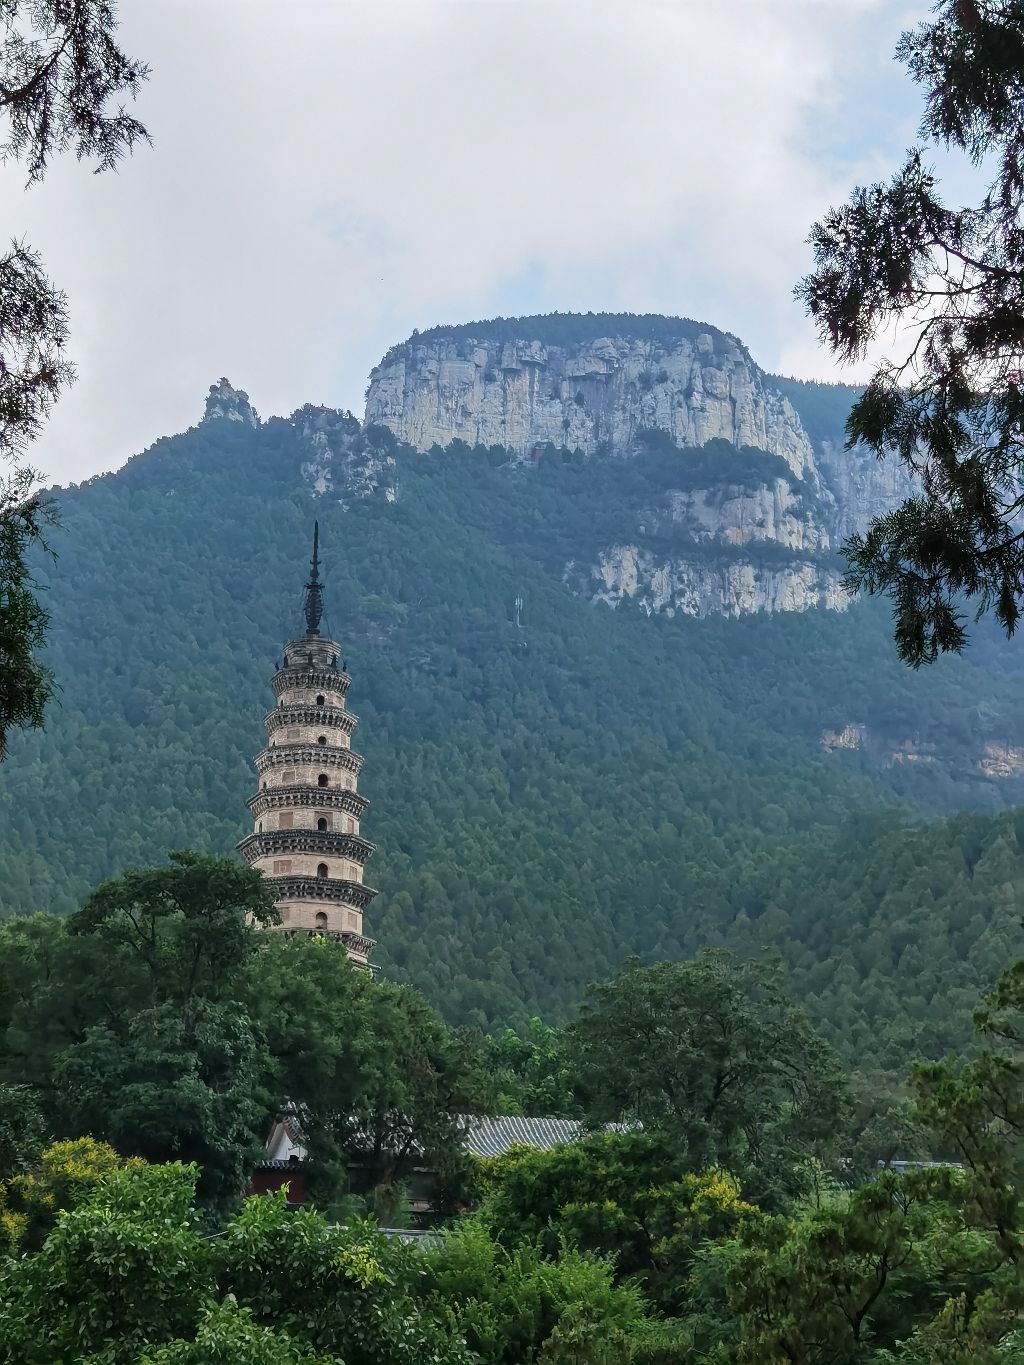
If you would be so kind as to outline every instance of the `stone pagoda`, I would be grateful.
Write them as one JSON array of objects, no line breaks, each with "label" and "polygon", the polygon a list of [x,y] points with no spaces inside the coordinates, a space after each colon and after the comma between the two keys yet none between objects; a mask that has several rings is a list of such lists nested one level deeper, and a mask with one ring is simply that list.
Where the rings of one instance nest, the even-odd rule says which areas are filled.
[{"label": "stone pagoda", "polygon": [[363,883],[364,867],[375,847],[360,835],[360,823],[368,801],[356,792],[363,759],[349,747],[358,720],[345,706],[350,679],[337,643],[319,634],[324,605],[318,560],[318,528],[315,524],[311,575],[304,592],[305,634],[288,642],[272,684],[278,705],[266,715],[267,745],[254,759],[260,788],[248,804],[254,821],[253,833],[238,845],[241,855],[273,884],[281,920],[279,931],[329,937],[342,941],[352,962],[365,967],[375,943],[362,933],[362,914],[377,892]]}]

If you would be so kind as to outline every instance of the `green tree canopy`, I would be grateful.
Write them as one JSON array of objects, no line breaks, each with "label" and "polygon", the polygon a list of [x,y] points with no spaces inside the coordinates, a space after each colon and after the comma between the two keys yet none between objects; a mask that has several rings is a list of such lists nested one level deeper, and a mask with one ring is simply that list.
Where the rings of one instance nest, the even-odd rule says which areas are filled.
[{"label": "green tree canopy", "polygon": [[535,1245],[555,1259],[566,1246],[613,1260],[619,1281],[641,1283],[646,1296],[664,1312],[679,1316],[691,1306],[690,1275],[695,1256],[704,1244],[734,1236],[746,1220],[760,1216],[755,1208],[741,1199],[738,1184],[728,1173],[713,1167],[699,1173],[685,1172],[678,1147],[663,1136],[636,1131],[598,1134],[545,1151],[516,1147],[503,1156],[480,1163],[481,1219],[496,1239],[510,1252],[522,1243]]},{"label": "green tree canopy", "polygon": [[784,992],[780,971],[775,965],[738,959],[722,951],[708,951],[685,963],[662,963],[646,968],[634,962],[611,982],[592,986],[571,1031],[580,1092],[586,1113],[594,1122],[634,1121],[675,1141],[694,1166],[718,1163],[754,1184],[761,1198],[777,1179],[782,1187],[796,1176],[794,1153],[809,1154],[832,1139],[842,1127],[847,1100],[844,1076],[835,1057]]}]

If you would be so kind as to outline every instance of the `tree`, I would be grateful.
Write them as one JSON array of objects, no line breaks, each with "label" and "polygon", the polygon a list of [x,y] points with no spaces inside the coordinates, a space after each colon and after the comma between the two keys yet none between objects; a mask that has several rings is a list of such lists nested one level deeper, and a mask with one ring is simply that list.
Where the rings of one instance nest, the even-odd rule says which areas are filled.
[{"label": "tree", "polygon": [[212,1244],[212,1265],[218,1291],[251,1312],[256,1324],[284,1333],[350,1365],[390,1365],[397,1360],[416,1365],[472,1365],[448,1314],[432,1315],[418,1307],[413,1296],[419,1286],[421,1266],[415,1249],[386,1237],[370,1225],[330,1226],[322,1216],[310,1210],[288,1211],[282,1194],[247,1200],[241,1212]]},{"label": "tree", "polygon": [[[425,1250],[421,1292],[436,1315],[450,1314],[477,1358],[489,1365],[517,1365],[524,1361],[563,1362],[568,1365],[620,1365],[646,1359],[641,1346],[645,1336],[654,1337],[656,1330],[648,1318],[642,1295],[636,1285],[616,1283],[611,1258],[594,1258],[566,1245],[557,1259],[549,1259],[529,1240],[508,1248],[490,1235],[483,1219],[466,1219],[448,1231],[440,1245]],[[681,1358],[666,1353],[665,1361]]]},{"label": "tree", "polygon": [[[16,240],[0,257],[0,460],[15,465],[12,475],[0,477],[0,760],[12,726],[39,726],[53,679],[34,654],[44,638],[48,618],[36,594],[26,558],[31,547],[43,544],[43,530],[53,511],[33,494],[37,472],[18,463],[60,394],[75,375],[65,352],[68,333],[66,298],[46,277],[39,255],[24,243]],[[140,139],[149,140],[144,126],[119,106],[111,111],[109,103],[124,94],[135,97],[149,69],[125,56],[115,44],[116,10],[108,0],[0,0],[0,126],[7,134],[0,147],[0,160],[24,163],[30,186],[42,180],[53,156],[68,151],[95,162],[97,172],[112,168]]]},{"label": "tree", "polygon": [[[902,36],[897,53],[925,94],[921,139],[889,182],[858,188],[844,207],[829,212],[811,231],[816,267],[796,288],[825,341],[845,360],[858,358],[880,331],[897,325],[913,339],[902,360],[882,362],[847,420],[848,444],[864,443],[880,456],[895,454],[919,479],[919,491],[847,543],[850,587],[888,595],[894,604],[896,644],[902,657],[914,666],[933,661],[943,651],[961,651],[966,641],[965,598],[979,615],[991,610],[1008,635],[1017,627],[1024,590],[1024,334],[1024,89],[1019,78],[1024,56],[1024,4],[1019,0],[940,0],[936,19]],[[992,177],[979,201],[953,209],[944,202],[925,150],[928,144],[957,149]]]},{"label": "tree", "polygon": [[577,1108],[572,1090],[569,1060],[564,1031],[545,1025],[540,1018],[533,1017],[523,1034],[509,1028],[485,1039],[485,1064],[494,1092],[497,1111],[504,1114],[520,1113],[531,1116],[575,1116]]},{"label": "tree", "polygon": [[41,1246],[61,1214],[79,1206],[89,1198],[106,1175],[125,1166],[141,1167],[142,1163],[136,1159],[125,1161],[109,1144],[86,1137],[52,1143],[41,1152],[32,1167],[15,1176],[8,1184],[8,1200],[11,1211],[21,1220],[17,1250],[36,1250]]},{"label": "tree", "polygon": [[[0,476],[0,761],[4,756],[9,729],[16,727],[40,727],[45,707],[53,692],[53,674],[36,656],[45,639],[49,616],[35,592],[26,557],[32,544],[45,548],[44,527],[54,522],[53,506],[30,495],[35,478],[32,470],[21,468],[8,477]],[[4,307],[4,295],[0,291],[0,314]],[[0,336],[4,324],[0,315]]]},{"label": "tree", "polygon": [[13,1085],[0,1082],[0,1182],[29,1168],[37,1158],[44,1144],[46,1129],[37,1096],[31,1088],[24,1085]]},{"label": "tree", "polygon": [[218,1001],[237,997],[245,964],[261,943],[252,926],[265,927],[279,921],[271,888],[259,872],[228,858],[214,858],[190,852],[174,852],[165,867],[129,871],[101,885],[68,920],[69,935],[89,938],[100,947],[119,975],[127,969],[139,983],[139,1002],[156,1005],[167,1002],[185,1005],[197,997]]},{"label": "tree", "polygon": [[312,1211],[289,1212],[283,1195],[252,1199],[214,1238],[202,1237],[193,1195],[197,1171],[177,1163],[151,1167],[138,1162],[105,1173],[84,1200],[60,1214],[40,1250],[20,1257],[0,1259],[0,1362],[4,1365],[49,1365],[58,1359],[121,1365],[251,1361],[260,1365],[386,1365],[400,1359],[408,1365],[474,1365],[445,1308],[436,1313],[419,1299],[424,1268],[415,1249],[388,1239],[368,1224],[334,1228]]},{"label": "tree", "polygon": [[62,1216],[39,1253],[8,1262],[0,1273],[0,1361],[14,1365],[46,1365],[55,1360],[92,1358],[103,1352],[112,1365],[126,1365],[137,1360],[147,1345],[186,1335],[198,1318],[204,1295],[206,1249],[198,1234],[191,1205],[194,1171],[175,1165],[126,1169],[108,1174],[92,1198]]},{"label": "tree", "polygon": [[241,1195],[249,1179],[269,1107],[272,1066],[263,1036],[246,1003],[247,969],[262,940],[260,927],[276,919],[270,888],[259,873],[230,860],[177,852],[165,867],[129,872],[102,885],[66,921],[44,916],[0,925],[0,1073],[16,1084],[31,1085],[53,1130],[65,1136],[100,1135],[125,1153],[158,1162],[185,1158],[201,1166],[200,1199],[223,1210]]},{"label": "tree", "polygon": [[353,1109],[342,1121],[344,1147],[359,1160],[368,1186],[389,1185],[407,1178],[414,1166],[427,1164],[448,1183],[463,1166],[462,1146],[468,1115],[486,1112],[485,1085],[478,1070],[479,1057],[447,1029],[436,1012],[417,992],[386,982],[378,982],[368,999],[370,1036],[374,1043],[365,1060],[362,1091]]},{"label": "tree", "polygon": [[357,1166],[361,1193],[382,1185],[399,1185],[425,1160],[446,1180],[462,1167],[461,1144],[466,1114],[485,1112],[486,1082],[481,1074],[479,1052],[465,1038],[448,1030],[432,1007],[412,989],[373,979],[353,967],[340,944],[320,939],[274,939],[252,962],[248,997],[274,1060],[274,1087],[301,1130],[310,1155],[317,1198],[327,1205],[346,1189],[350,1167]]},{"label": "tree", "polygon": [[343,1118],[359,1103],[367,1058],[372,1061],[375,1044],[368,1026],[368,996],[374,985],[368,974],[355,971],[342,946],[325,938],[273,936],[249,964],[244,988],[251,1016],[265,1038],[272,1065],[272,1106],[282,1115],[286,1110],[294,1123],[300,1115],[303,1140],[310,1157],[314,1193],[321,1206],[331,1205],[348,1187],[348,1154],[344,1145]]},{"label": "tree", "polygon": [[634,961],[613,981],[591,987],[571,1032],[583,1105],[591,1121],[633,1120],[678,1142],[693,1167],[719,1164],[738,1175],[760,1203],[799,1177],[795,1153],[809,1154],[841,1130],[847,1087],[836,1059],[785,994],[779,969],[771,964],[741,961],[726,952],[708,951],[685,963],[660,963],[646,969]]},{"label": "tree", "polygon": [[134,1014],[123,1037],[107,1025],[97,1025],[57,1060],[53,1078],[60,1097],[64,1131],[101,1133],[120,1150],[153,1162],[183,1161],[196,1164],[200,1174],[197,1195],[203,1205],[222,1211],[233,1206],[244,1192],[261,1152],[266,1105],[265,1082],[270,1063],[242,1005],[197,1000],[184,1007],[168,1003]]},{"label": "tree", "polygon": [[479,1216],[494,1238],[509,1251],[523,1243],[536,1246],[555,1260],[567,1246],[614,1261],[617,1280],[640,1283],[647,1298],[663,1312],[678,1316],[690,1307],[690,1275],[694,1259],[704,1244],[734,1236],[747,1219],[759,1217],[758,1211],[740,1198],[737,1181],[726,1172],[712,1168],[696,1174],[683,1170],[677,1146],[664,1137],[641,1132],[599,1133],[546,1151],[519,1147],[480,1164],[479,1182],[484,1194]]},{"label": "tree", "polygon": [[122,1017],[131,1010],[136,983],[122,962],[111,964],[111,954],[88,937],[71,938],[67,920],[54,915],[40,914],[12,919],[0,925],[0,1072],[8,1082],[33,1088],[52,1129],[54,1094],[52,1075],[56,1058],[70,1045],[82,1039],[87,1028],[108,1013]]},{"label": "tree", "polygon": [[223,1302],[205,1307],[192,1340],[180,1339],[157,1347],[143,1356],[139,1365],[237,1365],[244,1361],[246,1365],[341,1365],[337,1356],[322,1355],[288,1334],[258,1325],[250,1309],[240,1308],[230,1296]]},{"label": "tree", "polygon": [[1024,1265],[1024,1206],[1021,1195],[1024,1172],[1024,961],[1019,961],[1004,972],[975,1015],[975,1023],[984,1046],[964,1063],[951,1059],[916,1065],[914,1072],[917,1116],[964,1165],[973,1220],[995,1238],[1004,1257],[1016,1266]]},{"label": "tree", "polygon": [[796,1220],[774,1219],[748,1224],[740,1240],[746,1250],[733,1260],[727,1275],[729,1300],[739,1324],[738,1360],[755,1364],[785,1360],[793,1365],[839,1365],[868,1359],[877,1346],[893,1346],[939,1310],[951,1295],[966,1288],[973,1298],[985,1287],[989,1263],[960,1216],[955,1173],[927,1171],[902,1178],[889,1172],[841,1201]]},{"label": "tree", "polygon": [[959,1164],[917,1169],[901,1177],[890,1172],[800,1219],[745,1223],[739,1236],[743,1251],[731,1257],[727,1274],[728,1298],[738,1320],[740,1361],[786,1359],[797,1365],[821,1365],[870,1359],[874,1365],[987,1365],[1017,1358],[1024,1285],[1021,1275],[1024,1217],[1020,1196],[1024,1125],[1021,1049],[1024,1045],[1024,963],[1005,972],[974,1017],[984,1045],[968,1059],[917,1064],[913,1078],[916,1119]]}]

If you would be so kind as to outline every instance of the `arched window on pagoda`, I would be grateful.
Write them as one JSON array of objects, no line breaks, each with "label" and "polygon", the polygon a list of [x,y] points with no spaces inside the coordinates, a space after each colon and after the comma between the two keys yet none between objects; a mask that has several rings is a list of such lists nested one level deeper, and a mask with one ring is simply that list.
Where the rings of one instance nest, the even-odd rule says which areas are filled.
[{"label": "arched window on pagoda", "polygon": [[318,777],[318,786],[325,789],[329,784],[329,779],[327,773],[321,773]]},{"label": "arched window on pagoda", "polygon": [[317,872],[316,874],[318,878],[324,879],[328,878],[329,874],[328,865],[324,863],[320,863],[317,867]]},{"label": "arched window on pagoda", "polygon": [[320,735],[317,739],[317,745],[327,745],[327,739],[326,735]]},{"label": "arched window on pagoda", "polygon": [[317,911],[315,918],[315,926],[317,931],[322,933],[327,931],[328,918],[326,912],[322,911]]},{"label": "arched window on pagoda", "polygon": [[325,694],[318,694],[316,698],[316,706],[321,707],[325,705]]},{"label": "arched window on pagoda", "polygon": [[317,830],[320,832],[327,832],[329,828],[327,818],[322,817],[317,820]]}]

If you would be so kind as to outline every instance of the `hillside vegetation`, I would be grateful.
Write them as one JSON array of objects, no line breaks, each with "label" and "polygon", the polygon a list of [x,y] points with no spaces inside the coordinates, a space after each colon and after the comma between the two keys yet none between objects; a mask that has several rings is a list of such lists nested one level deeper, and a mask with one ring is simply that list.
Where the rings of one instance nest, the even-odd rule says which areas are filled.
[{"label": "hillside vegetation", "polygon": [[[328,569],[328,624],[346,648],[371,808],[364,828],[379,846],[368,876],[382,890],[369,925],[384,971],[421,987],[450,1020],[490,1026],[565,1015],[589,981],[608,977],[627,956],[678,958],[709,942],[781,951],[815,1017],[838,1044],[900,1068],[904,1051],[932,1053],[966,1034],[968,1008],[1017,946],[1013,901],[1022,871],[1016,819],[993,814],[1024,793],[1020,778],[995,781],[977,767],[984,743],[1013,741],[1022,731],[1019,652],[979,639],[970,656],[914,675],[892,656],[884,610],[862,603],[847,612],[699,621],[590,606],[564,585],[565,562],[641,515],[652,494],[715,451],[669,453],[656,442],[629,461],[550,454],[533,465],[511,463],[502,451],[455,448],[417,456],[396,446],[398,500],[314,498],[299,471],[307,454],[290,422],[274,419],[257,430],[220,419],[161,442],[120,471],[59,495],[64,528],[54,575],[52,661],[63,690],[45,731],[16,740],[0,787],[0,904],[6,912],[71,911],[91,885],[129,865],[148,866],[178,847],[226,853],[243,834],[276,652],[296,627],[311,521],[317,515]],[[824,752],[822,731],[854,722],[867,728],[863,750]],[[768,456],[722,448],[728,478]],[[907,830],[907,824],[964,807],[993,812]]]}]

